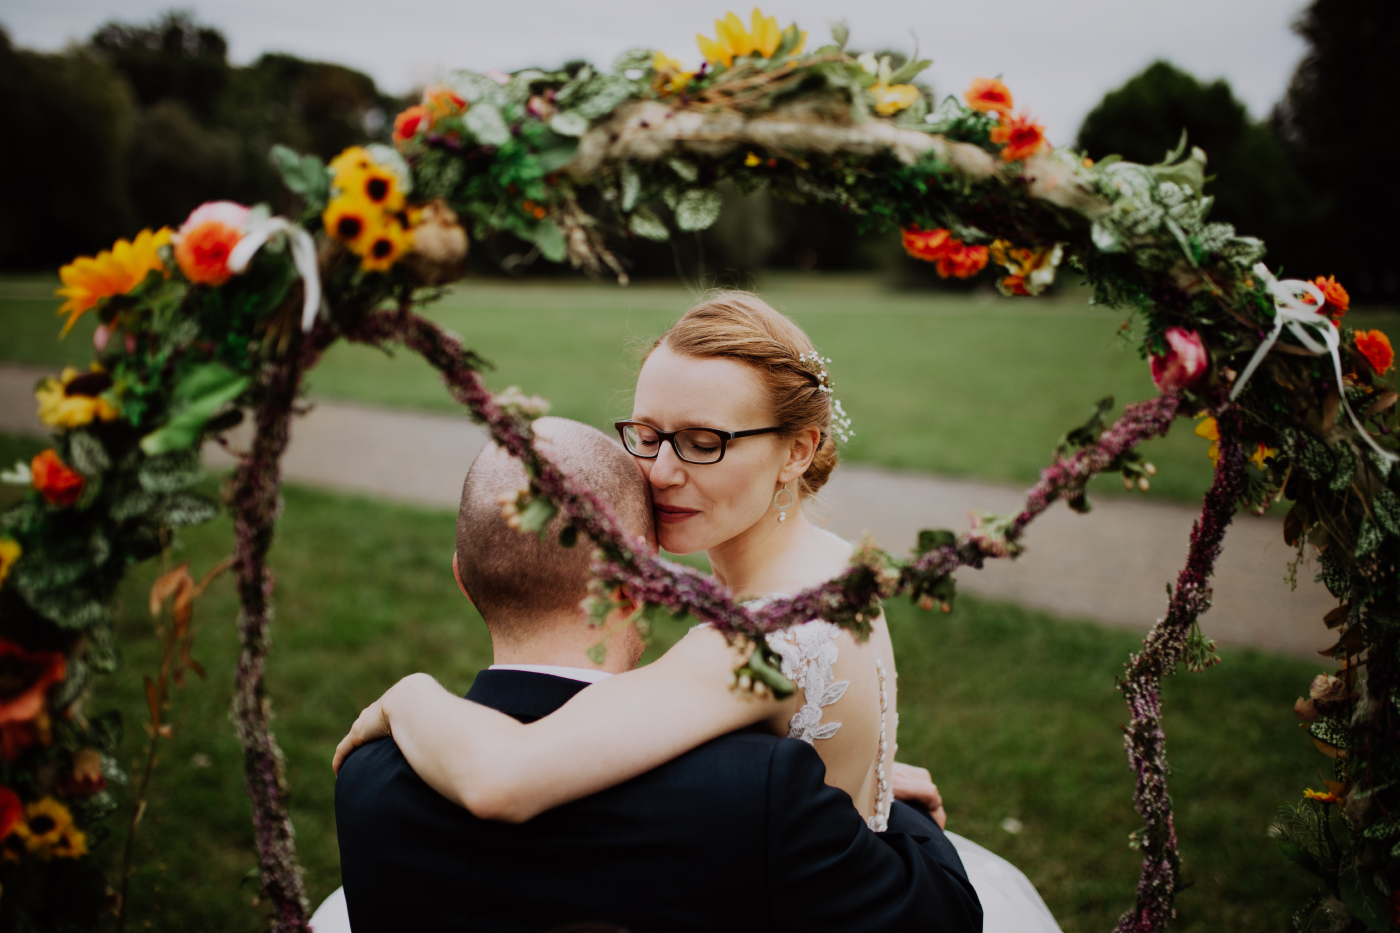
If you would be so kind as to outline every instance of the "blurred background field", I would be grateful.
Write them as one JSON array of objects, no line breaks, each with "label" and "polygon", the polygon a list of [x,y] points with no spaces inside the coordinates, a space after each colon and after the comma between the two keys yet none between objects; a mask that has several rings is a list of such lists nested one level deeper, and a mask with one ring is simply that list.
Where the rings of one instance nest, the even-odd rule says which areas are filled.
[{"label": "blurred background field", "polygon": [[[715,281],[753,288],[802,325],[827,357],[839,397],[855,423],[855,440],[841,452],[847,459],[903,470],[972,477],[1027,485],[1035,481],[1063,432],[1085,421],[1097,399],[1113,394],[1119,406],[1156,395],[1146,364],[1120,329],[1130,314],[1089,305],[1087,291],[1069,286],[1049,297],[1007,299],[993,293],[896,289],[875,273],[776,273]],[[641,354],[699,293],[675,283],[649,281],[624,288],[569,279],[514,282],[480,277],[458,284],[423,313],[462,335],[470,347],[496,366],[486,381],[497,390],[512,385],[552,401],[552,412],[611,430],[611,421],[631,415],[631,393]],[[339,343],[308,377],[309,395],[383,406],[442,411],[459,411],[432,370],[418,358]],[[0,362],[86,366],[94,320],[86,316],[65,341],[56,339],[52,278],[10,277],[0,280]],[[1147,497],[1197,502],[1210,482],[1209,445],[1180,420],[1169,436],[1141,448],[1158,469]],[[1400,319],[1386,309],[1352,312],[1353,326],[1382,328],[1400,343]],[[1095,480],[1097,494],[1123,493],[1117,475]]]},{"label": "blurred background field", "polygon": [[[952,615],[919,612],[902,599],[888,607],[900,675],[899,759],[929,767],[948,801],[949,826],[1003,855],[1027,872],[1067,933],[1107,930],[1130,903],[1139,860],[1126,838],[1139,824],[1130,806],[1133,776],[1123,760],[1119,727],[1126,713],[1112,680],[1139,637],[1000,604],[960,598]],[[408,671],[427,670],[462,693],[491,656],[485,627],[454,586],[449,566],[455,516],[291,487],[271,560],[277,574],[276,647],[268,670],[275,730],[285,751],[298,845],[314,904],[339,885],[330,754],[360,709]],[[1275,854],[1264,831],[1277,806],[1317,779],[1319,758],[1289,710],[1317,666],[1251,651],[1225,650],[1225,663],[1199,675],[1181,673],[1165,682],[1166,725],[1188,889],[1178,901],[1183,931],[1284,929],[1289,906],[1277,893],[1297,882],[1296,869]],[[208,682],[192,678],[173,696],[173,738],[163,744],[138,842],[131,908],[132,929],[244,931],[267,928],[258,896],[249,805],[241,783],[241,750],[227,719],[237,648],[232,580],[217,580],[196,608],[194,656],[209,670]],[[126,665],[99,685],[88,706],[121,709],[128,724],[121,757],[133,771],[145,747],[143,677],[160,664],[144,596],[158,570],[153,561],[132,574],[123,588],[118,630]],[[230,552],[231,527],[223,517],[186,535],[173,557],[200,575]],[[129,803],[111,823],[115,834],[99,851],[115,868],[130,816]],[[0,436],[0,463],[36,453],[39,442]],[[659,631],[649,658],[684,634],[683,624]],[[1010,818],[1023,827],[1014,835],[1002,827]]]}]

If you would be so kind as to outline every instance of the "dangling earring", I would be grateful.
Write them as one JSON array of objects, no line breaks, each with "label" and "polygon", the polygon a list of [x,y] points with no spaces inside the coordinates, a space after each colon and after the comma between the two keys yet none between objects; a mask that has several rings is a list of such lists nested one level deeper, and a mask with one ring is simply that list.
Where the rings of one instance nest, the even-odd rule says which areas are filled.
[{"label": "dangling earring", "polygon": [[[773,502],[775,508],[779,509],[779,516],[778,521],[781,523],[786,521],[786,511],[793,503],[793,493],[789,491],[785,482],[780,490],[775,494]],[[786,496],[786,501],[781,503],[778,501],[781,496]]]}]

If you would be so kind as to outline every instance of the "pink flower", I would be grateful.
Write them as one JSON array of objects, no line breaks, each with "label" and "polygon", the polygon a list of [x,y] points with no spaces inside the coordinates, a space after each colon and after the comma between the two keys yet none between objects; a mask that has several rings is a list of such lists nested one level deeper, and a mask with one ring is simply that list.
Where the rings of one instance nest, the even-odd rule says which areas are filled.
[{"label": "pink flower", "polygon": [[1177,327],[1170,327],[1164,332],[1169,349],[1166,355],[1152,355],[1150,365],[1153,381],[1160,390],[1165,392],[1193,387],[1200,382],[1209,366],[1209,357],[1198,333]]}]

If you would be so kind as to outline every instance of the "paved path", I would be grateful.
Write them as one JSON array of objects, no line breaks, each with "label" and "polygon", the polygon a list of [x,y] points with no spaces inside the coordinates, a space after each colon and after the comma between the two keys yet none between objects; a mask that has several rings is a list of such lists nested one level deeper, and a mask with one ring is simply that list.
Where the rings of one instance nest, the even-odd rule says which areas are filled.
[{"label": "paved path", "polygon": [[[1165,583],[1174,581],[1185,555],[1194,508],[1127,497],[1097,501],[1092,513],[1081,517],[1058,504],[1035,522],[1026,535],[1027,552],[1015,561],[989,561],[985,570],[961,572],[958,585],[967,592],[1142,632],[1165,610]],[[295,422],[284,466],[286,477],[297,482],[434,507],[455,508],[466,468],[485,443],[485,433],[463,416],[418,413],[323,401]],[[1215,579],[1216,605],[1203,619],[1203,631],[1223,644],[1253,646],[1312,659],[1329,640],[1320,619],[1336,603],[1312,577],[1314,570],[1302,567],[1296,593],[1282,581],[1291,552],[1282,541],[1278,519],[1241,516],[1230,530]],[[893,472],[870,466],[848,465],[838,469],[822,497],[830,529],[855,541],[867,529],[892,550],[903,551],[924,527],[966,528],[968,510],[1010,512],[1020,508],[1024,490],[1004,485]],[[48,370],[0,365],[0,433],[45,434],[34,413],[31,387]],[[212,468],[228,467],[229,457],[211,444],[207,458]]]}]

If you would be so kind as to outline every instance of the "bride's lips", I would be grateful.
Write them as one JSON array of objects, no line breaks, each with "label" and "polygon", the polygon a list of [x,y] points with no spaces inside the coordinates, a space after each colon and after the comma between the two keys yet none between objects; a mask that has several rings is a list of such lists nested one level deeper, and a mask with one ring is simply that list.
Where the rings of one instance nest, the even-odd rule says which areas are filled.
[{"label": "bride's lips", "polygon": [[702,514],[698,510],[658,504],[654,506],[657,520],[663,523],[678,523],[683,522],[696,515]]}]

